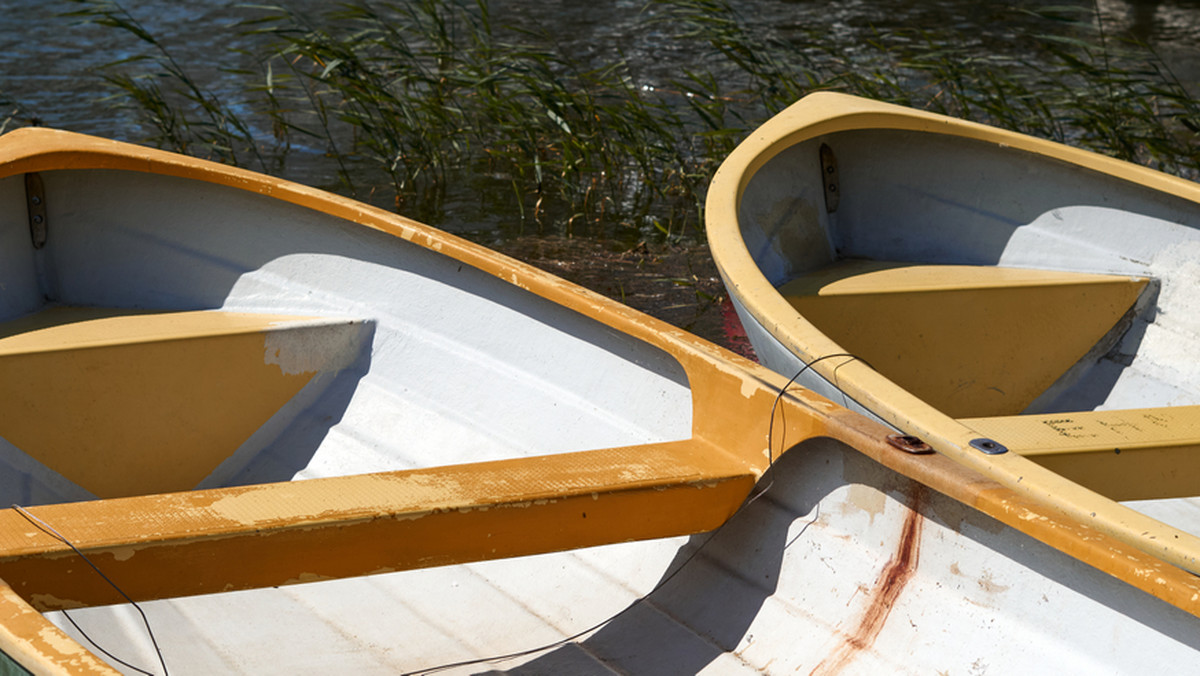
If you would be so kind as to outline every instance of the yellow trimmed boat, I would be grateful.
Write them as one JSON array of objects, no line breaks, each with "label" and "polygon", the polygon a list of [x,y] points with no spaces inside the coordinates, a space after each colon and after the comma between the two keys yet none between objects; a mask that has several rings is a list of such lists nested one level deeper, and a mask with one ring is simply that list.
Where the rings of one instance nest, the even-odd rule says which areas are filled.
[{"label": "yellow trimmed boat", "polygon": [[712,181],[705,211],[710,248],[760,361],[829,397],[923,441],[956,463],[1034,501],[1052,505],[1088,527],[1193,574],[1200,573],[1200,465],[1194,464],[1200,445],[1200,293],[1200,185],[1131,164],[987,126],[826,91],[809,95],[759,128],[730,155]]},{"label": "yellow trimmed boat", "polygon": [[1112,534],[1100,521],[1062,512],[1043,495],[999,482],[989,470],[890,437],[892,430],[801,388],[780,397],[786,378],[562,280],[385,211],[269,177],[154,150],[49,130],[18,130],[0,139],[0,494],[0,621],[0,670],[46,673],[469,673],[498,668],[524,673],[700,673],[980,670],[982,663],[1006,670],[1167,667],[1195,657],[1200,581],[1160,552]]}]

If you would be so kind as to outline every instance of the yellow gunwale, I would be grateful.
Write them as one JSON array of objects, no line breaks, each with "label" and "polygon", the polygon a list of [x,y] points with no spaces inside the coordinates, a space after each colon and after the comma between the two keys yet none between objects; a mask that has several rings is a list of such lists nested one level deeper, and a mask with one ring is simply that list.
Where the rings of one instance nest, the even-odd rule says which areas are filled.
[{"label": "yellow gunwale", "polygon": [[[729,291],[762,326],[768,327],[777,340],[806,363],[845,351],[794,310],[760,271],[741,238],[737,211],[743,192],[755,173],[780,152],[798,143],[832,133],[857,130],[880,129],[926,132],[987,142],[1066,162],[1200,203],[1200,185],[1094,153],[974,123],[828,91],[808,95],[757,129],[732,152],[713,177],[706,201],[706,228],[710,248]],[[989,456],[970,447],[969,441],[985,435],[927,404],[861,362],[843,358],[827,358],[812,365],[816,371],[889,424],[923,440],[946,457],[991,479],[1029,500],[1069,514],[1071,518],[1106,535],[1195,574],[1200,574],[1200,538],[1144,515],[1069,480],[1016,453]]]},{"label": "yellow gunwale", "polygon": [[[27,511],[51,523],[118,580],[144,579],[126,589],[136,599],[245,588],[561,549],[714,527],[735,511],[770,461],[771,451],[818,435],[838,439],[878,462],[1192,614],[1200,616],[1200,578],[1099,528],[1094,521],[1062,512],[1053,499],[1006,485],[987,463],[979,470],[948,455],[909,455],[886,443],[891,430],[797,387],[780,399],[788,424],[776,426],[776,439],[767,439],[768,417],[785,378],[673,327],[554,276],[395,214],[290,182],[170,153],[53,130],[31,129],[14,131],[0,139],[0,177],[63,169],[112,169],[176,176],[263,194],[385,232],[469,265],[669,352],[686,370],[694,399],[693,436],[684,442],[509,461],[508,470],[531,470],[542,463],[562,464],[551,476],[566,481],[584,462],[593,472],[567,492],[553,482],[519,481],[511,492],[496,493],[484,479],[498,467],[490,463],[36,507]],[[0,586],[0,649],[36,673],[111,672],[44,619],[38,610],[112,598],[102,582],[63,571],[73,552],[12,509],[0,511],[0,577],[11,586]],[[501,537],[455,549],[453,525],[489,529],[489,523],[505,525],[505,515],[520,515],[506,525],[550,524],[555,531],[531,544],[525,527],[505,527]],[[381,531],[406,527],[423,529],[425,540],[403,560],[379,549]],[[607,525],[587,526],[571,507],[577,497],[588,504],[613,499]],[[324,575],[284,563],[293,560],[333,548],[338,569]],[[206,576],[199,586],[166,563],[185,566],[204,551]],[[640,465],[650,473],[630,475],[629,455],[643,457],[648,450],[664,462]],[[451,481],[464,489],[439,502],[429,492],[432,475],[438,488]],[[645,528],[638,524],[648,500],[668,519]],[[56,597],[49,589],[67,580],[79,598]],[[702,504],[702,513],[669,507]],[[172,517],[157,528],[147,527],[163,514]],[[752,427],[729,425],[729,420],[756,421]],[[266,561],[246,557],[253,552],[267,552]]]}]

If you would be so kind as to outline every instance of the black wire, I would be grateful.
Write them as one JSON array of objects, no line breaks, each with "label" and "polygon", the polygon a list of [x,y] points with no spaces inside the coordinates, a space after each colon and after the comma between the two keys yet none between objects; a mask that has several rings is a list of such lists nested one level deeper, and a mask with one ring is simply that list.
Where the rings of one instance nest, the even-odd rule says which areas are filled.
[{"label": "black wire", "polygon": [[664,586],[687,566],[714,537],[723,529],[725,524],[715,530],[690,554],[681,562],[675,570],[661,580],[648,592],[620,611],[591,626],[572,635],[537,647],[511,653],[455,662],[404,673],[399,676],[413,676],[419,674],[428,674],[462,666],[482,663],[503,661],[552,649],[571,642],[610,623],[639,605]]},{"label": "black wire", "polygon": [[59,611],[81,635],[96,649],[112,660],[130,669],[147,676],[155,676],[153,673],[140,668],[116,656],[104,648],[87,634],[83,629],[70,615],[65,609]]},{"label": "black wire", "polygon": [[[143,621],[152,644],[157,654],[165,676],[169,673],[161,650],[157,642],[146,615],[138,603],[130,597],[114,582],[106,575],[80,550],[70,541],[48,524],[15,503],[10,506],[25,518],[45,532],[68,546],[86,563],[130,604],[136,609]],[[85,633],[73,619],[63,610],[63,614],[80,632],[92,645],[108,656],[125,666],[148,676],[154,676],[153,672],[144,670],[130,664],[116,657],[101,647]]]},{"label": "black wire", "polygon": [[[768,433],[768,471],[773,467],[774,454],[771,448],[773,441],[773,433],[776,410],[781,399],[800,376],[819,362],[829,358],[846,357],[860,361],[869,366],[866,361],[851,353],[832,353],[824,355],[804,364],[802,368],[786,382],[777,394],[772,404]],[[755,495],[748,500],[746,504],[750,504],[767,492],[773,484],[773,475],[771,481]],[[785,442],[782,438],[780,456],[786,450]]]},{"label": "black wire", "polygon": [[[430,674],[455,668],[489,662],[500,662],[553,649],[567,644],[610,623],[644,602],[676,576],[732,521],[732,516],[715,530],[690,554],[681,562],[675,570],[659,581],[655,586],[624,609],[587,628],[567,637],[537,647],[510,653],[448,663],[404,673],[399,676],[415,676],[421,674]],[[808,363],[788,381],[776,396],[772,405],[768,434],[768,473],[773,466],[773,453],[769,450],[773,439],[774,416],[779,402],[789,388],[801,375],[815,364],[825,359],[836,357],[847,357],[862,360],[850,353],[836,353],[822,356]],[[742,508],[750,504],[767,492],[773,484],[773,475],[771,481],[760,491],[744,503]],[[808,523],[796,537],[800,536],[812,522]]]}]

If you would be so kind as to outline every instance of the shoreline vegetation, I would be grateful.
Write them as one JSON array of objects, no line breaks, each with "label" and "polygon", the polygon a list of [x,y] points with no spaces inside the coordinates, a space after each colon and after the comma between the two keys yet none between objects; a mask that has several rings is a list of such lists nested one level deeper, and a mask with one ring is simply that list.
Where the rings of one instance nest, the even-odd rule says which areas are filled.
[{"label": "shoreline vegetation", "polygon": [[148,144],[278,174],[296,154],[323,158],[340,191],[437,225],[443,220],[447,186],[466,182],[542,235],[584,233],[627,240],[702,238],[702,204],[707,181],[720,162],[749,131],[811,90],[832,89],[961,117],[1076,145],[1194,179],[1200,176],[1200,105],[1149,47],[1109,34],[1094,6],[1011,8],[1043,31],[1021,37],[1024,57],[989,49],[985,41],[915,29],[876,34],[875,39],[846,45],[820,25],[787,40],[739,15],[727,0],[649,0],[636,24],[666,46],[677,40],[704,45],[705,58],[677,64],[658,64],[658,71],[676,74],[667,81],[646,80],[621,54],[572,53],[546,25],[497,21],[487,0],[417,0],[398,2],[359,0],[307,14],[268,4],[248,7],[238,30],[254,38],[254,53],[230,54],[229,62],[255,66],[223,69],[222,81],[235,83],[233,92],[210,90],[136,17],[114,0],[73,0],[79,7],[67,16],[126,34],[133,55],[98,69],[113,89],[112,103],[133,110]]}]

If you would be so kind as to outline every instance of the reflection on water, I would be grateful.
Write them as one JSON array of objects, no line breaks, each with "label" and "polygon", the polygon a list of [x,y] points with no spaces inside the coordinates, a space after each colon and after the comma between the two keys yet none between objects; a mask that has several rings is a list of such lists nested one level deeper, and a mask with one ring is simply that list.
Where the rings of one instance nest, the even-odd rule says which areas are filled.
[{"label": "reflection on water", "polygon": [[1200,95],[1200,0],[1174,0],[1166,2],[1159,0],[1099,0],[1098,4],[1103,16],[1115,23],[1118,31],[1152,47],[1194,96]]}]

